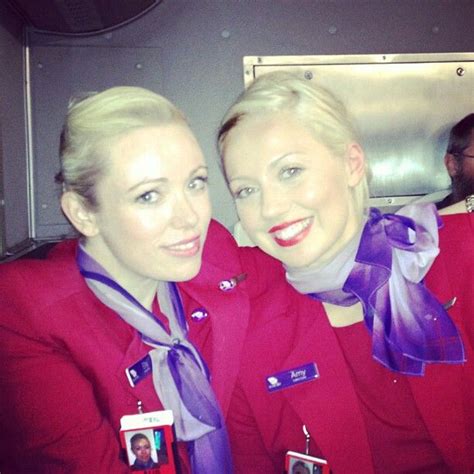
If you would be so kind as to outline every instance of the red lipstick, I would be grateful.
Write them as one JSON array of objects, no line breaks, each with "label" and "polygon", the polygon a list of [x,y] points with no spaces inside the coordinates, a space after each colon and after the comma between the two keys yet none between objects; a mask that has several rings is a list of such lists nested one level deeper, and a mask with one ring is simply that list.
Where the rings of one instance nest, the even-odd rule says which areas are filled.
[{"label": "red lipstick", "polygon": [[[312,225],[312,221],[307,218],[279,224],[273,227],[268,231],[270,233],[277,244],[282,247],[290,247],[295,245],[304,240],[311,230]],[[290,231],[286,230],[295,225],[295,228]]]}]

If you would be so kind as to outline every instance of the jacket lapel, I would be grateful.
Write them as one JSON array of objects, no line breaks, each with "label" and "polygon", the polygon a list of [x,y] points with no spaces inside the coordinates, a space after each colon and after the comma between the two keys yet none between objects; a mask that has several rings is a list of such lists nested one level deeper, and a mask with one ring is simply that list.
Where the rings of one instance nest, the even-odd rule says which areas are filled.
[{"label": "jacket lapel", "polygon": [[[319,376],[316,380],[291,387],[282,391],[289,403],[305,423],[309,433],[323,453],[331,453],[332,458],[327,460],[334,472],[360,472],[366,474],[373,472],[372,460],[364,422],[360,411],[357,397],[353,387],[352,380],[334,332],[321,305],[304,297],[304,311],[300,307],[299,314],[309,314],[313,320],[310,326],[306,326],[297,336],[297,343],[282,365],[281,370],[289,370],[314,361],[317,365]],[[274,341],[274,351],[278,352],[278,341]]]},{"label": "jacket lapel", "polygon": [[[440,364],[427,364],[424,377],[408,377],[414,398],[420,413],[431,436],[452,472],[467,472],[468,468],[462,463],[466,458],[466,420],[464,415],[463,398],[469,391],[472,393],[474,381],[469,382],[469,374],[472,374],[471,363],[472,356],[467,337],[462,334],[468,363],[462,365]],[[456,303],[447,311],[462,332],[462,314],[472,314],[468,309],[469,302],[463,301],[463,295],[459,294],[451,283],[446,266],[449,262],[445,261],[444,256],[440,255],[436,260],[426,279],[429,288],[441,302],[447,302],[453,298],[457,298]]]},{"label": "jacket lapel", "polygon": [[[122,359],[117,367],[116,372],[117,383],[119,383],[125,391],[131,394],[137,401],[142,401],[143,411],[154,411],[158,409],[162,409],[162,405],[157,396],[153,384],[153,378],[151,373],[145,377],[133,387],[130,384],[126,375],[126,370],[144,358],[152,348],[144,345],[141,339],[141,335],[135,330],[133,338]],[[138,413],[138,406],[131,407],[131,414]]]},{"label": "jacket lapel", "polygon": [[[212,358],[208,363],[211,370],[211,382],[225,416],[229,405],[231,394],[236,380],[239,367],[240,355],[248,322],[249,304],[244,282],[231,291],[224,292],[219,289],[219,282],[232,277],[228,271],[218,268],[211,264],[206,264],[205,269],[194,280],[179,285],[180,291],[184,291],[197,305],[205,308],[212,319],[212,331],[213,345]],[[135,333],[132,340],[116,370],[116,377],[123,388],[138,400],[142,401],[144,409],[154,409],[159,402],[155,393],[151,376],[147,377],[132,388],[126,376],[126,369],[141,360],[151,349],[144,345],[139,334]]]},{"label": "jacket lapel", "polygon": [[213,345],[212,356],[209,364],[211,371],[211,382],[224,414],[226,416],[239,368],[239,361],[249,319],[249,302],[247,294],[245,281],[230,291],[223,291],[219,289],[219,282],[236,276],[236,271],[232,272],[207,262],[204,268],[196,279],[182,285],[183,290],[201,306],[207,310],[212,323],[212,341]]}]

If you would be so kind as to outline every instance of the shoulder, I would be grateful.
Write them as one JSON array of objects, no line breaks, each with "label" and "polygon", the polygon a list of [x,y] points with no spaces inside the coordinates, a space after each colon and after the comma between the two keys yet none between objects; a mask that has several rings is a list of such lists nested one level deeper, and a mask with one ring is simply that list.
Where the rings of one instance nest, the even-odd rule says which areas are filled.
[{"label": "shoulder", "polygon": [[58,243],[48,252],[47,257],[49,259],[57,260],[62,258],[67,259],[75,258],[79,241],[76,239],[68,239],[62,241]]},{"label": "shoulder", "polygon": [[240,247],[235,240],[231,233],[221,224],[212,219],[209,229],[203,253],[203,271],[212,266],[217,267],[225,271],[240,271],[245,273],[247,282],[252,280],[253,288],[256,292],[261,292],[268,288],[268,286],[277,282],[283,282],[285,279],[285,273],[281,263],[263,252],[256,247]]},{"label": "shoulder", "polygon": [[442,225],[439,231],[439,243],[440,253],[438,258],[445,260],[448,267],[457,267],[458,271],[465,267],[469,272],[473,271],[472,265],[474,262],[474,213],[453,214],[441,216],[442,221]]},{"label": "shoulder", "polygon": [[428,287],[442,303],[454,301],[454,305],[448,311],[455,322],[464,327],[468,337],[474,345],[474,320],[472,316],[474,309],[474,300],[472,296],[474,292],[474,214],[460,213],[442,216],[442,226],[439,232],[439,253],[426,277],[425,281]]},{"label": "shoulder", "polygon": [[208,263],[225,268],[236,264],[239,260],[239,254],[238,245],[229,231],[221,224],[215,220],[211,220],[206,239],[203,252],[203,262]]},{"label": "shoulder", "polygon": [[463,284],[467,283],[472,284],[471,278],[474,274],[474,214],[461,214],[441,215],[442,224],[439,230],[439,253],[427,277],[440,276],[444,273],[446,277],[452,280],[451,283],[457,282]]},{"label": "shoulder", "polygon": [[266,254],[257,247],[240,247],[240,258],[248,276],[248,281],[252,288],[252,295],[258,297],[264,294],[285,292],[289,290],[289,285],[286,280],[285,271],[281,262]]},{"label": "shoulder", "polygon": [[0,287],[0,298],[2,307],[18,307],[36,309],[41,306],[48,305],[55,301],[69,298],[74,293],[82,286],[83,282],[75,262],[75,253],[69,248],[60,250],[51,258],[41,259],[22,259],[0,265],[0,279],[2,283]]},{"label": "shoulder", "polygon": [[440,238],[446,241],[454,241],[454,240],[467,242],[470,239],[474,238],[474,213],[460,212],[459,213],[445,214],[440,214],[442,225],[440,232]]}]

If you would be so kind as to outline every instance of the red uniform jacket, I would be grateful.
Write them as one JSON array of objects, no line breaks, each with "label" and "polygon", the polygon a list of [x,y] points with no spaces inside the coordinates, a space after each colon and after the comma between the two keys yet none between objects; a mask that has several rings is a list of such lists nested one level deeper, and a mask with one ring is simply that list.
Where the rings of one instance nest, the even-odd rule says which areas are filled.
[{"label": "red uniform jacket", "polygon": [[[118,434],[121,416],[137,413],[137,401],[142,400],[144,412],[162,409],[149,376],[132,389],[127,380],[124,370],[142,358],[151,348],[141,342],[140,335],[97,299],[87,287],[76,266],[74,251],[68,250],[47,260],[22,260],[0,266],[0,472],[97,473],[112,473],[129,472],[121,458]],[[231,393],[237,376],[240,354],[249,315],[249,303],[244,281],[231,291],[224,292],[219,289],[219,282],[242,273],[237,246],[228,232],[216,223],[211,223],[204,251],[202,271],[193,280],[179,285],[187,317],[197,308],[205,308],[210,316],[199,324],[211,325],[207,338],[199,349],[208,363],[212,376],[212,384],[225,415],[228,409]]]},{"label": "red uniform jacket", "polygon": [[[284,455],[287,450],[304,452],[305,440],[301,427],[305,425],[335,474],[357,473],[370,474],[374,469],[366,431],[353,383],[335,334],[320,303],[298,294],[280,280],[271,291],[262,290],[257,304],[253,307],[249,333],[245,346],[238,386],[233,397],[228,425],[238,474],[282,473],[284,464]],[[445,218],[445,227],[440,232],[441,252],[426,278],[427,285],[442,302],[458,297],[449,313],[461,331],[466,351],[467,363],[460,365],[428,364],[424,377],[409,377],[409,382],[416,404],[430,434],[452,473],[474,473],[474,366],[473,362],[474,324],[474,214],[449,216]],[[269,394],[266,385],[266,377],[316,361],[320,375],[318,379]],[[249,284],[253,288],[252,278],[262,282],[261,275],[250,275]],[[260,272],[279,270],[268,265]],[[255,254],[250,252],[247,258],[252,259]]]}]

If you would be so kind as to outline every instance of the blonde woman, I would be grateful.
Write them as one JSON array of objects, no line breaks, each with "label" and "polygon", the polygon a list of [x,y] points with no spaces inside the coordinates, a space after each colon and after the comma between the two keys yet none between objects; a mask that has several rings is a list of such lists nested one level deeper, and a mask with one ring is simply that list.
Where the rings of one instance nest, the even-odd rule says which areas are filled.
[{"label": "blonde woman", "polygon": [[280,311],[268,312],[265,306],[257,308],[246,343],[239,382],[231,406],[229,427],[238,473],[281,472],[287,450],[304,451],[303,425],[310,435],[309,453],[326,459],[333,473],[471,473],[474,468],[474,372],[472,359],[474,299],[474,255],[472,214],[453,214],[440,220],[433,204],[406,207],[396,215],[384,215],[376,209],[367,209],[367,177],[364,152],[343,104],[329,92],[314,83],[281,71],[262,75],[236,100],[224,117],[218,138],[224,172],[244,230],[256,245],[282,263],[281,270],[295,291],[275,285],[272,303]]},{"label": "blonde woman", "polygon": [[148,90],[134,87],[113,87],[71,105],[61,136],[61,207],[81,238],[58,245],[47,260],[22,260],[0,266],[0,393],[2,442],[0,446],[0,472],[124,473],[129,471],[119,439],[121,416],[164,409],[173,410],[181,473],[233,472],[224,422],[237,373],[241,346],[248,318],[249,300],[243,284],[226,292],[220,289],[243,271],[234,241],[224,228],[211,220],[207,167],[200,148],[182,113],[164,98]]}]

